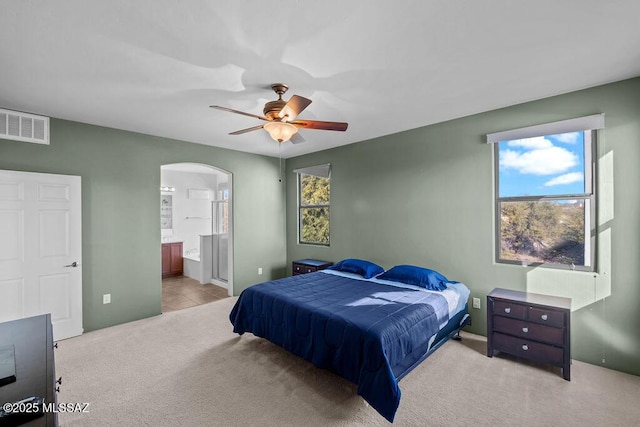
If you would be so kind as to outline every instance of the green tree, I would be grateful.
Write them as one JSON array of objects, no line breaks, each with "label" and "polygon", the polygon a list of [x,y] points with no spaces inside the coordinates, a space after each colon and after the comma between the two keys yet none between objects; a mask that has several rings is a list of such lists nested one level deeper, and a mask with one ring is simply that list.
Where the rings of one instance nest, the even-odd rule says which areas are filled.
[{"label": "green tree", "polygon": [[330,179],[328,178],[302,174],[300,177],[300,197],[301,233],[300,240],[308,243],[329,244],[329,227]]},{"label": "green tree", "polygon": [[584,264],[584,213],[583,204],[575,203],[560,203],[556,201],[528,201],[526,202],[505,202],[501,204],[501,258],[533,262],[547,262],[579,265]]}]

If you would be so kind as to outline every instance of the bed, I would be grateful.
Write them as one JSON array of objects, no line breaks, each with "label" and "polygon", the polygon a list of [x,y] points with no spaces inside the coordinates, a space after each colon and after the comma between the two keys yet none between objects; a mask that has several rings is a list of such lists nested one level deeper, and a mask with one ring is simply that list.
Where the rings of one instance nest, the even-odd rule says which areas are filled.
[{"label": "bed", "polygon": [[470,321],[467,310],[468,288],[462,283],[446,281],[439,290],[432,290],[419,286],[387,280],[381,275],[369,277],[343,270],[323,270],[317,272],[289,277],[252,286],[242,292],[230,314],[234,332],[241,335],[247,332],[266,339],[311,362],[317,367],[330,370],[357,385],[357,393],[390,422],[392,423],[402,396],[397,382]]}]

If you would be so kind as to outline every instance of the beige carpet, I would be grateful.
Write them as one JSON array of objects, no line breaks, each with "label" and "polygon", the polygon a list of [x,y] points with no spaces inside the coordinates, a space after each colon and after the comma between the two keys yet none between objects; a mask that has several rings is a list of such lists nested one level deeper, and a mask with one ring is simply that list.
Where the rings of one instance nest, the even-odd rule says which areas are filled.
[{"label": "beige carpet", "polygon": [[[213,426],[217,425],[266,426],[365,426],[390,424],[355,393],[355,386],[339,377],[319,369],[266,341],[247,334],[241,337],[232,333],[228,315],[236,298],[229,298],[207,304],[93,332],[60,342],[56,354],[56,373],[64,378],[58,402],[89,402],[89,413],[60,414],[62,426],[143,426]],[[449,341],[399,383],[403,394],[394,426],[459,426],[480,425],[503,426],[622,426],[637,425],[640,414],[640,378],[580,362],[572,363],[572,382],[564,381],[555,370],[521,362],[508,357],[486,358],[484,338],[464,333],[462,342]]]}]

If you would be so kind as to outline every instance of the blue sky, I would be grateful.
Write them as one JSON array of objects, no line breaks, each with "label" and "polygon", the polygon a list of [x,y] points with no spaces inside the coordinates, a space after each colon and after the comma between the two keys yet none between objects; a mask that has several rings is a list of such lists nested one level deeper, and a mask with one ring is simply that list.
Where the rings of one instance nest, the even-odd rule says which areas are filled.
[{"label": "blue sky", "polygon": [[500,197],[552,195],[584,193],[585,189],[584,180],[584,132],[574,132],[564,134],[543,136],[517,140],[499,142],[499,175]]}]

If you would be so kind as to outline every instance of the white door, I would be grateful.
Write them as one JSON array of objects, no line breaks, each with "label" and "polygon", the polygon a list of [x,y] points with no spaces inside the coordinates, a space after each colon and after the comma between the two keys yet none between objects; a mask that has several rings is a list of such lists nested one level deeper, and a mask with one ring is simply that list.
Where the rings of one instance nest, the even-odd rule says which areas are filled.
[{"label": "white door", "polygon": [[82,274],[81,251],[81,178],[77,176],[46,174],[0,170],[0,321],[12,320],[51,312],[54,341],[82,334]]}]

